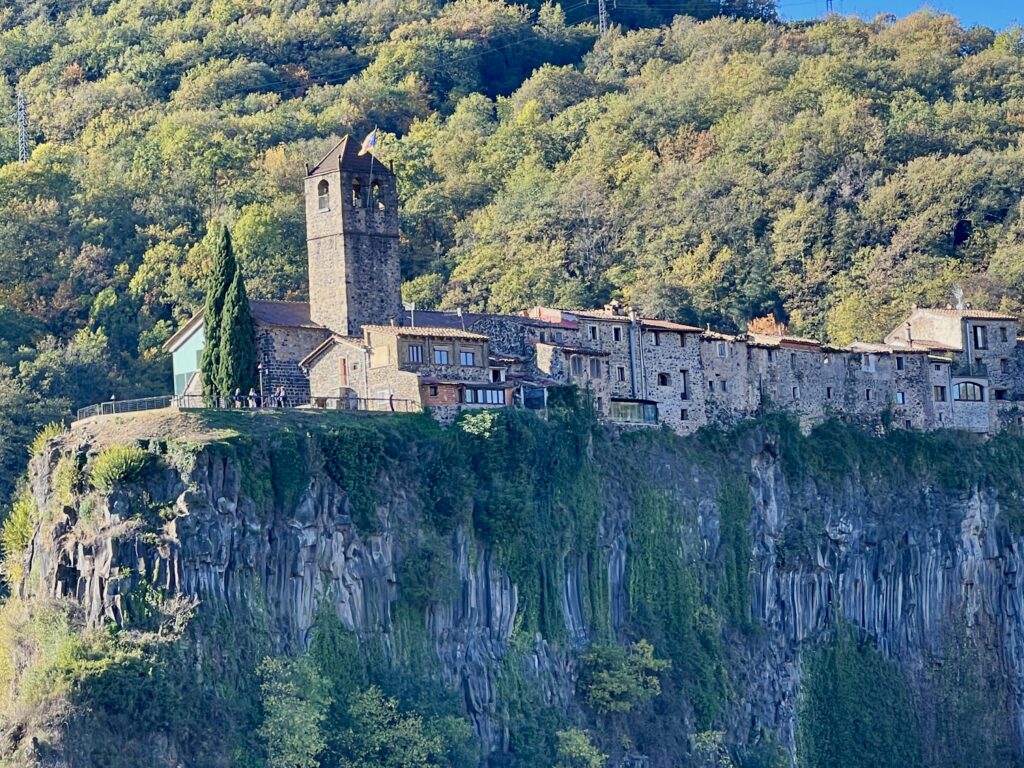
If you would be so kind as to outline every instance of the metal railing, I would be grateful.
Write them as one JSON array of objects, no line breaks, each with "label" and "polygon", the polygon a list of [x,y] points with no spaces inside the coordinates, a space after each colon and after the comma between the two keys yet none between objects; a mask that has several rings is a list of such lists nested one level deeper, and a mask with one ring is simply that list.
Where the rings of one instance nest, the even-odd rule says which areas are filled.
[{"label": "metal railing", "polygon": [[161,409],[170,407],[174,398],[169,395],[126,400],[113,400],[84,407],[77,410],[77,421],[99,415],[109,415]]},{"label": "metal railing", "polygon": [[959,378],[969,377],[988,378],[988,368],[986,364],[980,363],[954,362],[951,366],[951,376]]},{"label": "metal railing", "polygon": [[394,398],[323,397],[312,398],[310,402],[297,403],[288,397],[281,399],[271,396],[250,398],[244,395],[238,399],[221,396],[211,404],[201,395],[182,395],[172,399],[172,404],[181,409],[200,409],[209,408],[233,410],[282,410],[287,409],[411,413],[421,412],[420,404],[409,400]]}]

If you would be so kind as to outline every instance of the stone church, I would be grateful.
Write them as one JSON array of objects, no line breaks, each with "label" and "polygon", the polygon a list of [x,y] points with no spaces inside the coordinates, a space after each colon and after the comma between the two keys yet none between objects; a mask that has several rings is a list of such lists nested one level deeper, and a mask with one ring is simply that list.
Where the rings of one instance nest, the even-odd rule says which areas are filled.
[{"label": "stone church", "polygon": [[[791,412],[805,428],[831,417],[910,429],[954,428],[986,433],[1024,422],[1024,348],[1014,315],[964,308],[917,309],[882,342],[834,348],[817,340],[752,332],[733,335],[642,316],[615,301],[602,309],[533,308],[506,315],[420,310],[401,304],[397,181],[393,169],[372,154],[359,155],[358,144],[347,136],[307,172],[304,185],[310,302],[252,301],[262,391],[268,394],[284,386],[290,405],[316,408],[430,412],[445,423],[464,410],[512,407],[545,408],[551,388],[573,385],[587,394],[600,416],[610,421],[640,427],[663,425],[685,434],[711,423],[721,424],[779,409]],[[175,395],[182,407],[200,403],[198,367],[204,339],[201,311],[164,345],[173,357]]]}]

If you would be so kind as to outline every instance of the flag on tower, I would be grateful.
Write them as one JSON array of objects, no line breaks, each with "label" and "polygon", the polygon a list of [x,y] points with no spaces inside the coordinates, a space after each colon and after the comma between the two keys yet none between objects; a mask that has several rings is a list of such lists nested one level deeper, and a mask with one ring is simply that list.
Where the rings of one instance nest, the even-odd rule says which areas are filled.
[{"label": "flag on tower", "polygon": [[371,133],[367,135],[363,141],[358,155],[361,156],[366,154],[377,147],[377,128],[375,127]]}]

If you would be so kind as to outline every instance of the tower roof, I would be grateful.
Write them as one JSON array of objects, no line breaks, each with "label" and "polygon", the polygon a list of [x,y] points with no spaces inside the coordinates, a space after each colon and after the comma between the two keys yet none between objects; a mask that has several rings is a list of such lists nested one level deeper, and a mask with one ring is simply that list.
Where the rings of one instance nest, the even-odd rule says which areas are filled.
[{"label": "tower roof", "polygon": [[372,171],[376,174],[387,175],[391,173],[390,168],[371,152],[360,156],[359,152],[361,145],[349,135],[345,135],[326,155],[309,170],[307,176],[313,176],[338,171],[339,165],[345,169],[369,173],[371,169],[371,156],[373,159]]}]

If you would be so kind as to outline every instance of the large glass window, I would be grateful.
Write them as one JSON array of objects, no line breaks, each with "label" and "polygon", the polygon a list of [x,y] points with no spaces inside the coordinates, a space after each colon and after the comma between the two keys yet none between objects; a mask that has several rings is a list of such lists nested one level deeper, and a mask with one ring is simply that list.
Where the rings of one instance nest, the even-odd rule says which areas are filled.
[{"label": "large glass window", "polygon": [[958,401],[984,401],[984,391],[982,386],[974,382],[962,382],[955,385],[954,390],[954,398]]},{"label": "large glass window", "polygon": [[440,365],[445,365],[449,364],[450,357],[450,353],[448,349],[440,348],[434,348],[434,363]]},{"label": "large glass window", "polygon": [[464,402],[471,404],[485,404],[502,405],[506,402],[504,389],[467,389],[464,392]]},{"label": "large glass window", "polygon": [[630,423],[657,424],[657,404],[632,401],[620,401],[612,400],[610,414],[612,419],[619,422]]},{"label": "large glass window", "polygon": [[462,350],[460,353],[460,364],[464,366],[475,366],[475,353],[471,350]]},{"label": "large glass window", "polygon": [[572,376],[582,376],[583,372],[583,365],[582,358],[574,355],[570,359],[570,368]]}]

